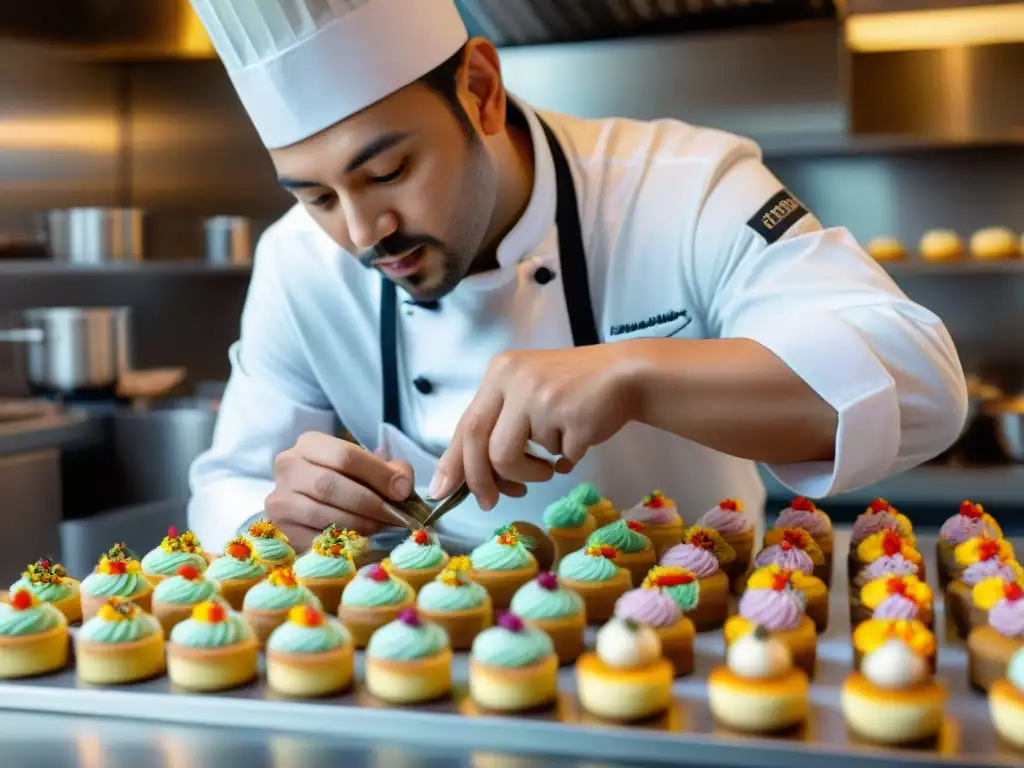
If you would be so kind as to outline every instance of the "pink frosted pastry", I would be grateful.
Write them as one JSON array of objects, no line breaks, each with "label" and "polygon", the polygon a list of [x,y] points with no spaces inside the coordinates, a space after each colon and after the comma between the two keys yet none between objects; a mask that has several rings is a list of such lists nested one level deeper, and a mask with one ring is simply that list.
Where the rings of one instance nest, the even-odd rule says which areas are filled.
[{"label": "pink frosted pastry", "polygon": [[[786,570],[797,571],[807,575],[813,575],[820,579],[826,586],[830,585],[831,570],[827,565],[823,553],[810,533],[800,528],[777,528],[766,531],[763,541],[763,548],[755,558],[755,567],[763,567],[770,564],[777,564]],[[808,559],[811,564],[810,572],[806,571]]]},{"label": "pink frosted pastry", "polygon": [[834,543],[834,539],[832,523],[827,514],[817,507],[813,501],[799,495],[793,499],[789,506],[782,510],[773,527],[778,528],[798,528],[807,531],[821,550],[825,559],[826,564],[831,568]]},{"label": "pink frosted pastry", "polygon": [[966,540],[954,549],[954,559],[957,570],[946,588],[947,634],[965,639],[972,628],[987,623],[987,613],[971,599],[973,588],[987,579],[998,579],[1004,582],[1024,582],[1024,571],[1015,559],[1012,545],[1006,539],[981,536]]},{"label": "pink frosted pastry", "polygon": [[871,579],[864,580],[864,571],[871,568],[876,578],[882,575],[902,575],[907,563],[912,563],[914,567],[913,574],[924,580],[925,576],[923,556],[910,543],[894,531],[885,530],[870,536],[861,542],[851,556],[848,576],[851,585],[862,585]]},{"label": "pink frosted pastry", "polygon": [[655,630],[661,640],[663,656],[672,662],[676,676],[692,674],[694,666],[694,656],[693,645],[695,630],[693,622],[683,614],[675,600],[667,594],[654,582],[645,582],[645,586],[631,590],[620,597],[615,606],[615,617],[647,625]]},{"label": "pink frosted pastry", "polygon": [[722,566],[730,580],[731,591],[735,594],[740,593],[747,574],[750,569],[754,546],[754,532],[753,521],[744,513],[742,502],[736,499],[725,499],[715,507],[709,510],[697,521],[696,525],[716,530],[735,552],[735,560]]},{"label": "pink frosted pastry", "polygon": [[987,691],[998,680],[1004,678],[1011,658],[1024,647],[1024,586],[1016,582],[1006,583],[999,579],[989,579],[978,584],[973,591],[974,602],[988,612],[988,625],[973,627],[968,635],[969,665],[969,680],[976,688]]},{"label": "pink frosted pastry", "polygon": [[622,512],[622,519],[638,522],[644,525],[643,533],[651,540],[658,558],[669,548],[682,542],[683,520],[674,501],[664,496],[661,491],[656,490],[650,495],[645,497],[640,503],[629,509]]},{"label": "pink frosted pastry", "polygon": [[897,533],[913,547],[916,543],[911,522],[901,513],[884,499],[876,498],[855,520],[851,536],[850,549],[848,555],[848,577],[852,580],[862,565],[858,561],[856,551],[858,547],[866,538],[884,531],[893,531]]},{"label": "pink frosted pastry", "polygon": [[[722,625],[728,614],[730,586],[728,577],[722,569],[719,556],[727,562],[732,560],[733,551],[713,528],[689,528],[684,537],[684,542],[666,551],[660,565],[685,569],[697,576],[699,591],[699,604],[688,614],[699,632],[716,628]],[[716,557],[716,551],[722,553]]]},{"label": "pink frosted pastry", "polygon": [[991,515],[985,512],[982,505],[966,499],[961,504],[957,513],[946,520],[940,528],[937,545],[937,559],[940,588],[945,589],[950,581],[958,577],[962,568],[956,563],[955,548],[973,538],[983,537],[991,539],[1003,538],[1001,528]]}]

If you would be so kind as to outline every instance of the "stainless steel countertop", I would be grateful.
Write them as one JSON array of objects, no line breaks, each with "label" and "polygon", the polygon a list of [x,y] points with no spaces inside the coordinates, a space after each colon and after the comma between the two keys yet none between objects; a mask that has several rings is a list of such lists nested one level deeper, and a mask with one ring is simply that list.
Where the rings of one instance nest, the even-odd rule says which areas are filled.
[{"label": "stainless steel countertop", "polygon": [[[676,706],[666,716],[642,725],[620,726],[599,722],[580,711],[575,698],[572,667],[561,670],[559,706],[551,712],[507,717],[476,712],[466,694],[466,654],[457,654],[452,668],[456,686],[452,698],[418,707],[394,708],[375,703],[359,682],[350,694],[314,702],[281,700],[260,684],[223,695],[192,695],[173,690],[166,678],[114,689],[91,689],[77,684],[71,671],[42,679],[0,684],[0,709],[34,710],[40,714],[0,712],[0,749],[10,756],[9,733],[21,734],[21,743],[53,751],[53,760],[32,760],[32,765],[99,767],[124,763],[125,748],[151,757],[128,764],[163,765],[243,764],[253,759],[275,765],[327,764],[345,759],[352,748],[352,765],[417,765],[437,759],[439,765],[497,765],[538,764],[533,757],[562,756],[558,764],[599,765],[604,760],[651,765],[667,763],[730,766],[754,765],[784,768],[817,768],[826,760],[843,768],[919,766],[1022,765],[1024,756],[997,742],[984,697],[968,688],[964,644],[943,642],[943,610],[938,603],[939,674],[950,687],[948,718],[937,744],[898,749],[864,745],[847,733],[839,708],[840,687],[852,664],[844,578],[848,533],[839,529],[836,538],[835,578],[829,631],[819,639],[819,666],[812,690],[812,715],[807,725],[785,736],[761,737],[730,733],[715,724],[705,700],[708,670],[723,662],[723,641],[720,631],[697,636],[697,672],[675,682]],[[919,540],[929,563],[929,580],[935,585],[934,536],[920,535]],[[507,750],[531,755],[507,762],[496,756]],[[362,680],[362,658],[357,659],[357,682]]]}]

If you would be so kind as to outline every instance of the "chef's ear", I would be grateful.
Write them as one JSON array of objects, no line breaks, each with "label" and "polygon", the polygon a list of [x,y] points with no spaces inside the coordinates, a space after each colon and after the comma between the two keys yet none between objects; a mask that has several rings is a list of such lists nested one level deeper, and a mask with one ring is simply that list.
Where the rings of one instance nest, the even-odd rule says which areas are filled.
[{"label": "chef's ear", "polygon": [[472,118],[485,137],[495,135],[504,130],[506,114],[506,96],[502,81],[499,57],[495,46],[485,38],[475,37],[468,42],[464,50],[464,65],[460,71],[460,92],[464,87],[476,111]]}]

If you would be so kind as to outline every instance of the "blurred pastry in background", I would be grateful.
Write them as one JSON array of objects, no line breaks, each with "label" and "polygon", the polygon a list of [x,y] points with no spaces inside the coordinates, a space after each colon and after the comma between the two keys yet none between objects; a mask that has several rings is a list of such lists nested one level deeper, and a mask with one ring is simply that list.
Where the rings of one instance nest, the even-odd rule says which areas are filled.
[{"label": "blurred pastry in background", "polygon": [[867,247],[868,253],[876,260],[882,262],[900,261],[905,259],[907,255],[906,251],[901,242],[897,238],[886,236],[881,236],[875,238],[868,242]]},{"label": "blurred pastry in background", "polygon": [[970,250],[972,258],[979,260],[999,260],[1019,257],[1021,252],[1018,246],[1017,237],[1013,231],[1006,227],[990,227],[977,230],[970,239]]},{"label": "blurred pastry in background", "polygon": [[922,258],[928,261],[951,261],[961,259],[964,254],[964,247],[960,237],[952,230],[936,229],[927,231],[920,241],[919,248]]}]

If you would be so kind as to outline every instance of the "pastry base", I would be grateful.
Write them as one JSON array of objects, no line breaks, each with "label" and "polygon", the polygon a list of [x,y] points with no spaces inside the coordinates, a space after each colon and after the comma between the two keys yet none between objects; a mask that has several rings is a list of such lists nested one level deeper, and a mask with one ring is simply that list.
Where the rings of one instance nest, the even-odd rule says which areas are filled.
[{"label": "pastry base", "polygon": [[490,599],[488,596],[482,605],[476,608],[448,612],[432,611],[420,608],[419,612],[422,617],[439,625],[445,629],[449,637],[450,647],[454,650],[468,650],[472,645],[473,641],[477,635],[493,623],[493,611]]},{"label": "pastry base", "polygon": [[745,587],[746,581],[751,568],[755,541],[754,531],[752,529],[742,534],[723,535],[724,541],[732,547],[736,554],[735,560],[720,566],[729,578],[731,594],[740,595]]},{"label": "pastry base", "polygon": [[531,554],[531,561],[528,566],[520,569],[502,571],[480,570],[473,570],[473,579],[487,590],[491,597],[493,607],[495,611],[507,610],[514,594],[522,586],[533,579],[537,575],[538,566],[536,561]]},{"label": "pastry base", "polygon": [[981,690],[988,691],[996,681],[1005,677],[1008,664],[1013,655],[1024,646],[1024,640],[1004,637],[991,627],[986,625],[972,629],[967,638],[969,663],[968,668],[970,684]]},{"label": "pastry base", "polygon": [[576,665],[577,690],[581,705],[587,712],[601,719],[626,722],[644,719],[662,713],[670,707],[672,702],[672,682],[674,674],[672,664],[663,658],[645,667],[637,669],[620,669],[608,666],[595,653],[589,652],[581,656]]},{"label": "pastry base", "polygon": [[287,621],[288,614],[292,606],[286,608],[274,610],[244,609],[242,613],[255,635],[258,646],[262,649],[265,645],[271,633],[278,627]]},{"label": "pastry base", "polygon": [[726,667],[719,667],[711,671],[708,680],[709,704],[712,712],[721,724],[738,731],[759,733],[776,731],[794,726],[806,720],[809,713],[808,678],[802,670],[794,669],[781,677],[766,679],[748,679],[737,676]]},{"label": "pastry base", "polygon": [[519,668],[503,668],[483,665],[471,657],[469,665],[469,690],[475,702],[486,709],[496,711],[523,711],[539,708],[554,702],[558,693],[557,682],[558,659],[552,655],[538,663]]},{"label": "pastry base", "polygon": [[70,645],[66,623],[61,623],[56,626],[41,633],[30,635],[0,637],[0,679],[10,679],[30,677],[46,674],[64,669],[68,665]]},{"label": "pastry base", "polygon": [[153,602],[153,615],[159,622],[164,631],[165,637],[169,637],[172,630],[177,624],[190,618],[194,607],[193,605],[183,605],[167,603]]},{"label": "pastry base", "polygon": [[321,653],[291,653],[271,652],[267,653],[267,683],[272,690],[285,696],[300,698],[312,698],[330,695],[347,689],[352,683],[354,664],[353,649],[349,644]]},{"label": "pastry base", "polygon": [[699,579],[699,596],[698,603],[693,610],[685,614],[694,624],[697,632],[711,631],[721,628],[728,617],[729,609],[730,581],[728,577],[724,571],[719,571],[711,576],[704,579]]},{"label": "pastry base", "polygon": [[449,560],[448,555],[445,555],[441,563],[431,568],[414,570],[410,569],[403,569],[392,566],[390,570],[393,576],[402,580],[409,584],[417,594],[423,586],[434,580],[441,572]]},{"label": "pastry base", "polygon": [[994,727],[999,735],[1010,744],[1020,749],[1024,749],[1024,694],[1017,690],[1008,680],[1000,679],[992,685],[989,695],[989,708]]},{"label": "pastry base", "polygon": [[[82,619],[86,620],[95,616],[112,596],[95,596],[89,595],[84,592],[80,592]],[[126,598],[134,603],[145,612],[152,612],[152,585],[146,580],[142,580],[144,591]]]},{"label": "pastry base", "polygon": [[360,649],[365,648],[372,634],[380,627],[396,619],[404,608],[414,605],[414,601],[411,597],[399,605],[374,607],[359,607],[340,604],[338,611],[339,619],[349,631],[352,637],[354,647]]},{"label": "pastry base", "polygon": [[[794,666],[804,671],[810,680],[814,678],[816,667],[816,652],[817,636],[814,623],[806,614],[794,630],[772,633],[774,637],[784,643],[789,649],[793,658]],[[731,645],[727,624],[726,641],[727,647]]]},{"label": "pastry base", "polygon": [[163,674],[166,668],[164,650],[164,636],[162,631],[140,640],[124,643],[97,643],[77,641],[75,648],[75,662],[78,679],[86,683],[96,685],[116,685],[141,681]]},{"label": "pastry base", "polygon": [[366,656],[365,682],[370,693],[379,700],[393,704],[411,704],[424,702],[436,699],[449,693],[451,685],[451,651],[447,648],[439,654],[413,661],[394,661],[375,658],[370,656]]},{"label": "pastry base", "polygon": [[194,648],[172,643],[167,644],[168,676],[173,684],[184,689],[201,692],[223,691],[242,686],[256,678],[258,653],[257,644],[253,638],[238,644],[213,648]]},{"label": "pastry base", "polygon": [[814,623],[817,634],[822,634],[827,630],[829,619],[829,597],[826,585],[819,578],[817,582],[811,581],[805,592],[807,599],[805,613]]},{"label": "pastry base", "polygon": [[694,646],[695,628],[692,621],[684,616],[681,620],[671,627],[659,628],[655,630],[661,641],[663,656],[672,664],[676,678],[694,673]]},{"label": "pastry base", "polygon": [[239,612],[243,610],[244,597],[251,588],[263,580],[264,576],[251,579],[229,579],[217,581],[220,587],[220,597],[226,602],[235,610]]},{"label": "pastry base", "polygon": [[71,595],[63,600],[55,601],[50,603],[53,607],[58,609],[63,614],[69,623],[78,622],[82,620],[82,607],[79,589],[80,585],[79,582],[69,577],[65,580],[70,582],[73,590]]},{"label": "pastry base", "polygon": [[657,564],[657,559],[653,545],[649,543],[645,549],[639,552],[629,553],[620,552],[614,562],[618,567],[627,569],[631,575],[631,579],[633,587],[640,587],[648,572]]},{"label": "pastry base", "polygon": [[340,603],[341,595],[344,589],[355,577],[355,570],[349,576],[338,578],[297,578],[298,583],[311,591],[320,601],[325,612],[336,615]]},{"label": "pastry base", "polygon": [[596,530],[597,524],[593,516],[588,513],[584,522],[580,527],[574,528],[549,528],[546,532],[553,544],[555,554],[552,569],[556,568],[559,562],[567,555],[584,548],[588,536]]},{"label": "pastry base", "polygon": [[959,578],[962,569],[956,564],[954,554],[955,550],[955,546],[950,543],[943,540],[939,539],[936,545],[937,575],[940,590],[945,591],[952,580]]},{"label": "pastry base", "polygon": [[586,618],[589,623],[603,623],[610,619],[614,613],[615,604],[619,597],[632,588],[630,572],[623,568],[619,568],[613,578],[602,582],[586,582],[560,578],[562,585],[566,588],[577,592],[584,601]]},{"label": "pastry base", "polygon": [[973,627],[986,626],[988,619],[988,612],[974,605],[972,597],[972,588],[958,579],[953,579],[948,584],[945,603],[946,611],[947,634],[960,639],[966,639]]},{"label": "pastry base", "polygon": [[871,741],[883,744],[896,744],[916,742],[936,736],[942,726],[946,697],[946,689],[938,683],[930,681],[904,690],[883,689],[871,683],[858,672],[847,677],[842,689],[841,706],[847,725],[858,734]]},{"label": "pastry base", "polygon": [[594,519],[597,527],[600,528],[615,522],[620,519],[620,513],[608,499],[602,499],[599,503],[588,507],[588,511]]},{"label": "pastry base", "polygon": [[682,540],[683,525],[681,519],[674,523],[660,525],[656,524],[646,524],[643,533],[650,539],[655,552],[656,561],[660,560],[663,553],[672,547],[680,544]]},{"label": "pastry base", "polygon": [[530,620],[526,622],[547,633],[554,645],[556,654],[560,664],[574,663],[584,651],[584,634],[586,623],[586,616],[585,612],[572,616],[554,619]]}]

